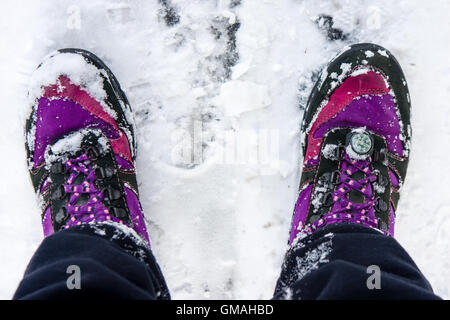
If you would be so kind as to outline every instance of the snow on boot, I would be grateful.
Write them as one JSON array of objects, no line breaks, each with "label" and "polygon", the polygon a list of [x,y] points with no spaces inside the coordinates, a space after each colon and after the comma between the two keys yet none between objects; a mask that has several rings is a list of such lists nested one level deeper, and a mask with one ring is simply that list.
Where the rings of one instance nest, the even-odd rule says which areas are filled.
[{"label": "snow on boot", "polygon": [[304,159],[298,199],[294,210],[289,242],[290,246],[303,236],[313,232],[319,228],[335,223],[350,223],[362,225],[378,230],[390,236],[394,235],[395,213],[399,198],[399,193],[407,171],[411,136],[410,115],[410,99],[406,82],[402,71],[397,61],[385,48],[372,44],[360,44],[349,47],[330,62],[313,89],[307,105],[302,125],[302,143]]},{"label": "snow on boot", "polygon": [[44,236],[48,236],[60,230],[83,224],[111,224],[138,235],[149,245],[149,240],[141,206],[139,201],[135,167],[135,143],[132,111],[125,95],[113,74],[100,59],[91,53],[80,49],[63,49],[49,55],[33,74],[30,94],[31,113],[26,122],[26,146],[29,170],[34,188],[41,200]]}]

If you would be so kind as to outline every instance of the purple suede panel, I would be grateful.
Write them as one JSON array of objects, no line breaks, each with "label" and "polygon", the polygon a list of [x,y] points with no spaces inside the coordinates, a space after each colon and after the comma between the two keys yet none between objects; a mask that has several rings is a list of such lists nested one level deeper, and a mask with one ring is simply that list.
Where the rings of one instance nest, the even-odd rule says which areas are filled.
[{"label": "purple suede panel", "polygon": [[41,190],[40,188],[41,195],[50,185],[50,180],[51,179],[47,178],[42,185]]},{"label": "purple suede panel", "polygon": [[124,186],[124,189],[126,194],[127,202],[131,216],[134,226],[134,230],[140,234],[147,242],[150,245],[149,237],[147,231],[146,224],[143,217],[143,213],[138,199],[135,193],[131,190]]},{"label": "purple suede panel", "polygon": [[115,154],[115,158],[119,167],[120,168],[128,170],[130,170],[134,169],[134,165],[130,164],[129,162],[119,155]]},{"label": "purple suede panel", "polygon": [[83,108],[82,106],[68,99],[59,99],[51,100],[44,98],[40,98],[38,104],[35,140],[34,161],[34,167],[37,167],[43,160],[45,151],[47,146],[66,134],[85,128],[99,128],[109,139],[115,139],[119,137],[119,133],[110,125]]},{"label": "purple suede panel", "polygon": [[51,215],[51,211],[50,206],[46,211],[44,215],[42,223],[43,229],[44,237],[46,237],[54,233],[54,228],[53,230]]},{"label": "purple suede panel", "polygon": [[298,227],[300,223],[304,225],[307,217],[309,205],[312,190],[314,186],[311,184],[300,192],[295,208],[292,221],[292,228],[290,234],[289,244],[292,244],[296,237],[298,233]]},{"label": "purple suede panel", "polygon": [[304,165],[307,167],[315,166],[319,165],[319,161],[318,157],[314,157],[316,158],[313,158],[305,163]]},{"label": "purple suede panel", "polygon": [[399,187],[399,181],[395,173],[390,169],[388,170],[390,179],[392,185],[396,187]]},{"label": "purple suede panel", "polygon": [[403,146],[400,138],[401,130],[398,117],[396,111],[396,106],[393,97],[388,94],[381,96],[365,96],[354,100],[336,116],[328,121],[316,131],[314,137],[318,138],[323,137],[325,133],[334,128],[344,127],[355,128],[366,127],[366,129],[374,132],[385,137],[388,144],[389,151],[403,157]]}]

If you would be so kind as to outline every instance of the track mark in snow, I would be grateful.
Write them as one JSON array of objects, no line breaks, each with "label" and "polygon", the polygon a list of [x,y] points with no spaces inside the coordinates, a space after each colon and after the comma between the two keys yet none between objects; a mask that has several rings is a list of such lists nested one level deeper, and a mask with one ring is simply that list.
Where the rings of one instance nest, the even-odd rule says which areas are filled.
[{"label": "track mark in snow", "polygon": [[328,15],[323,14],[316,18],[316,22],[319,28],[320,29],[326,32],[326,33],[328,40],[332,41],[339,40],[347,40],[348,36],[348,35],[344,33],[341,29],[335,28],[334,25],[333,17]]},{"label": "track mark in snow", "polygon": [[232,9],[236,7],[241,5],[242,0],[230,0],[230,4],[229,5],[230,9]]},{"label": "track mark in snow", "polygon": [[175,7],[171,5],[170,0],[159,0],[159,1],[163,7],[164,8],[160,9],[159,14],[160,18],[164,20],[167,26],[171,27],[179,23],[180,21],[180,16],[178,13],[178,9]]}]

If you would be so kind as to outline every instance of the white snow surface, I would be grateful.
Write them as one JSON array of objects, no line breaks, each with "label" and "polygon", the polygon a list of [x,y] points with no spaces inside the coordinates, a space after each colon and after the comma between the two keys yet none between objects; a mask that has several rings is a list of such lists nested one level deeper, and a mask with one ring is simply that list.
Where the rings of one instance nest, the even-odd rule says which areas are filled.
[{"label": "white snow surface", "polygon": [[[136,115],[138,154],[137,165],[141,196],[154,252],[163,270],[173,297],[177,299],[269,299],[272,295],[286,249],[292,212],[295,204],[301,167],[300,130],[302,110],[315,79],[325,64],[346,46],[359,42],[373,42],[388,48],[402,64],[409,84],[413,106],[413,136],[410,167],[397,214],[396,237],[411,255],[439,295],[450,299],[450,215],[448,159],[450,155],[450,118],[448,110],[450,96],[449,23],[450,1],[388,0],[242,0],[240,5],[230,7],[230,0],[168,0],[178,14],[178,23],[167,26],[160,1],[134,0],[59,0],[21,1],[3,0],[0,24],[0,91],[2,99],[0,110],[0,144],[2,151],[0,162],[0,298],[11,298],[33,253],[42,240],[39,208],[29,180],[25,156],[23,126],[27,111],[27,92],[33,72],[45,56],[57,49],[76,46],[94,52],[112,69],[126,92]],[[330,41],[314,20],[321,14],[333,16],[335,28],[341,28],[347,36],[346,40]],[[242,24],[236,34],[236,48],[239,58],[233,68],[224,67],[224,60],[233,57],[227,37],[227,26],[237,21]]]}]

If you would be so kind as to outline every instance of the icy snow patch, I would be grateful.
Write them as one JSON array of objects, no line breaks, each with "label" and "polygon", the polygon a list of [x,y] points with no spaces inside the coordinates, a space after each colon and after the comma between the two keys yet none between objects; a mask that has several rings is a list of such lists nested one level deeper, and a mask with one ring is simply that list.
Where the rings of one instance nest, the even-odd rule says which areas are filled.
[{"label": "icy snow patch", "polygon": [[382,50],[378,50],[378,53],[383,56],[389,58],[389,56],[387,52],[388,51]]},{"label": "icy snow patch", "polygon": [[335,151],[338,146],[334,144],[327,144],[322,150],[322,154],[326,159],[333,160],[337,160],[335,156]]},{"label": "icy snow patch", "polygon": [[373,183],[373,186],[376,192],[380,194],[384,194],[385,190],[385,187],[384,187],[377,183]]},{"label": "icy snow patch", "polygon": [[329,262],[328,256],[332,251],[332,240],[334,236],[333,234],[327,234],[326,236],[329,240],[322,243],[316,248],[309,251],[302,257],[297,257],[296,261],[298,266],[296,266],[298,277],[296,281],[300,280],[313,271],[318,269],[320,266]]},{"label": "icy snow patch", "polygon": [[334,90],[338,85],[342,83],[344,79],[351,70],[352,68],[352,64],[350,63],[342,63],[340,66],[341,71],[342,71],[340,75],[337,76],[337,81],[333,81],[331,84],[331,90]]},{"label": "icy snow patch", "polygon": [[99,144],[98,145],[100,153],[105,153],[109,148],[109,142],[107,138],[103,135],[102,135],[100,130],[94,129],[83,129],[70,134],[54,143],[53,145],[48,145],[46,149],[45,156],[45,160],[47,168],[57,161],[67,161],[70,156],[75,154],[81,150],[81,145],[85,136],[90,133],[93,133],[97,135]]},{"label": "icy snow patch", "polygon": [[359,68],[357,69],[356,70],[352,72],[351,76],[354,77],[361,75],[365,75],[366,74],[370,71],[372,70],[369,68]]},{"label": "icy snow patch", "polygon": [[127,225],[114,222],[110,221],[105,221],[107,222],[96,223],[102,225],[100,224],[110,225],[116,228],[117,230],[112,238],[113,239],[118,239],[129,238],[133,240],[137,245],[145,247],[149,247],[146,241],[133,229]]},{"label": "icy snow patch", "polygon": [[272,103],[268,88],[264,85],[259,85],[253,82],[236,80],[232,80],[222,85],[219,96],[214,99],[214,102],[225,109],[225,113],[229,116],[238,116],[246,112],[262,109],[268,106]]},{"label": "icy snow patch", "polygon": [[313,208],[313,212],[316,213],[323,207],[324,198],[326,193],[329,192],[331,187],[330,183],[322,181],[323,180],[318,180],[313,193],[311,197],[311,204]]},{"label": "icy snow patch", "polygon": [[372,51],[368,50],[365,52],[366,57],[369,58],[376,56],[375,55]]},{"label": "icy snow patch", "polygon": [[239,63],[233,67],[232,79],[234,80],[238,79],[247,72],[250,68],[250,64],[246,62],[243,62]]},{"label": "icy snow patch", "polygon": [[29,93],[30,104],[32,104],[43,95],[43,89],[48,86],[56,84],[62,89],[61,85],[57,79],[62,75],[67,76],[73,84],[82,87],[92,97],[101,103],[105,111],[116,120],[117,115],[104,101],[107,95],[103,87],[103,80],[106,75],[105,71],[100,70],[93,65],[89,63],[79,54],[54,52],[43,59],[45,60],[38,69],[36,69],[31,78]]},{"label": "icy snow patch", "polygon": [[337,78],[341,81],[342,81],[346,74],[351,70],[352,66],[352,64],[350,63],[342,63],[340,67],[340,68],[342,71],[341,75]]}]

